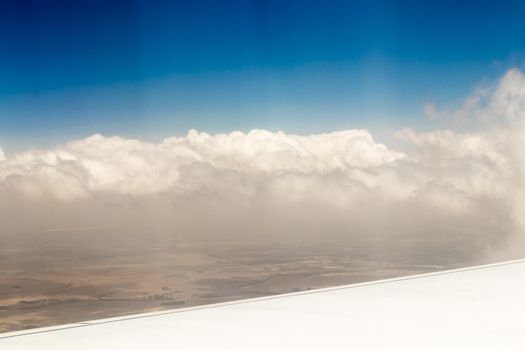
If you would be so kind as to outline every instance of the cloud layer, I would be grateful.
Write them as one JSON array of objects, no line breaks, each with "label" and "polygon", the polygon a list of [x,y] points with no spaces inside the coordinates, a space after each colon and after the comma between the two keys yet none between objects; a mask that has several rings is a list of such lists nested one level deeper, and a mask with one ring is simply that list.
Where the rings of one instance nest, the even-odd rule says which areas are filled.
[{"label": "cloud layer", "polygon": [[325,174],[352,169],[363,169],[384,166],[402,158],[404,154],[387,149],[384,145],[375,143],[370,133],[364,130],[352,130],[309,136],[287,135],[281,132],[273,133],[262,130],[254,130],[246,134],[239,132],[215,135],[191,130],[186,136],[169,138],[158,144],[120,138],[95,135],[85,139],[69,143],[52,150],[34,151],[19,154],[3,162],[0,168],[0,177],[3,187],[18,191],[31,197],[47,195],[65,201],[88,197],[95,193],[112,193],[138,195],[152,194],[166,191],[183,192],[195,190],[202,186],[223,186],[209,178],[198,180],[198,174],[189,174],[193,170],[209,167],[209,171],[232,172],[248,176],[265,178],[290,174]]},{"label": "cloud layer", "polygon": [[508,249],[511,241],[521,253],[520,239],[525,225],[525,107],[525,76],[514,68],[506,73],[494,88],[478,90],[456,111],[440,111],[434,106],[427,106],[426,111],[434,115],[446,115],[472,123],[483,122],[484,129],[466,133],[443,130],[421,133],[407,128],[395,134],[407,143],[402,152],[377,143],[368,130],[348,130],[316,135],[302,136],[258,130],[213,135],[192,130],[185,136],[169,138],[157,143],[97,135],[46,150],[37,150],[6,156],[0,151],[0,218],[3,232],[19,232],[60,227],[140,226],[148,230],[203,236],[243,236],[286,235],[319,239],[346,239],[350,236],[407,237],[422,241],[463,241],[478,254]]}]

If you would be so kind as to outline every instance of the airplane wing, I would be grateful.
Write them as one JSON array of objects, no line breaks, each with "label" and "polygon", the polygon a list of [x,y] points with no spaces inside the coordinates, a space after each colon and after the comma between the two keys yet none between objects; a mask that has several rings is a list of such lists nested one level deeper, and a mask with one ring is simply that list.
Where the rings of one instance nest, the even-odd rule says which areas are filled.
[{"label": "airplane wing", "polygon": [[525,259],[469,268],[282,295],[152,313],[105,319],[24,331],[0,334],[0,349],[54,349],[184,349],[383,349],[525,349]]}]

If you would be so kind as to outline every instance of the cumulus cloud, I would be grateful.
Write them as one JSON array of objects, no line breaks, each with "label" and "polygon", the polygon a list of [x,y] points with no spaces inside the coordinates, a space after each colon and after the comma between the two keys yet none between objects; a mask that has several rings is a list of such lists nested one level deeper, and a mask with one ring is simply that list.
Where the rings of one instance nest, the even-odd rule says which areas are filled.
[{"label": "cumulus cloud", "polygon": [[[281,132],[273,133],[262,130],[254,130],[246,134],[239,132],[215,135],[191,130],[186,136],[169,138],[160,143],[155,144],[115,137],[96,135],[49,150],[28,152],[16,155],[5,162],[0,169],[0,180],[4,186],[17,190],[31,197],[47,195],[66,201],[87,197],[95,193],[110,193],[140,195],[152,194],[167,191],[182,192],[194,190],[199,186],[223,186],[220,182],[213,183],[213,178],[197,179],[191,168],[197,169],[207,167],[212,171],[231,172],[256,178],[268,178],[273,175],[282,176],[287,173],[314,174],[325,174],[352,169],[365,169],[387,165],[403,158],[405,154],[387,149],[384,145],[375,143],[369,132],[364,130],[352,130],[308,136],[287,135]],[[196,180],[210,182],[197,184]]]},{"label": "cumulus cloud", "polygon": [[158,143],[98,135],[75,141],[50,149],[29,151],[5,157],[0,149],[0,216],[3,231],[18,232],[59,227],[132,226],[177,235],[216,237],[279,236],[338,241],[360,236],[394,239],[404,236],[407,242],[450,242],[449,248],[461,242],[470,250],[469,257],[505,250],[522,235],[525,224],[525,103],[525,76],[513,68],[491,89],[477,89],[457,111],[440,111],[434,106],[427,106],[427,112],[498,121],[485,129],[468,132],[441,130],[422,133],[407,128],[395,134],[409,146],[400,151],[377,142],[368,130],[349,130],[304,136],[258,130],[211,135],[191,129],[186,136],[168,138]]}]

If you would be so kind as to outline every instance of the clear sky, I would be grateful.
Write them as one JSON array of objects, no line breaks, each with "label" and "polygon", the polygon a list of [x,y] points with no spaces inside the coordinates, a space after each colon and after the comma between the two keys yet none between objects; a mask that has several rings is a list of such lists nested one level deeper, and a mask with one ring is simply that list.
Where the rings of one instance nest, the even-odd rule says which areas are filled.
[{"label": "clear sky", "polygon": [[521,66],[525,52],[525,1],[294,1],[290,0],[194,1],[107,1],[4,0],[0,3],[0,145],[7,151],[52,144],[96,133],[152,139],[186,133],[191,127],[211,133],[262,128],[303,134],[360,127],[375,129],[410,126],[424,128],[427,124],[420,109],[425,102],[452,103],[460,100],[478,84],[492,81],[511,66]]}]

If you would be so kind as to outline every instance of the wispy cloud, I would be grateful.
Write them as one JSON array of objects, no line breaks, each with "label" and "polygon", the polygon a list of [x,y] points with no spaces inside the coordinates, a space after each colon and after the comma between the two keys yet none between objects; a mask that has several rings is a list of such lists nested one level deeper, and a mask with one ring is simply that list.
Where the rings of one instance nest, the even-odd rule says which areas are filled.
[{"label": "wispy cloud", "polygon": [[507,71],[497,83],[491,86],[479,86],[464,100],[459,108],[445,109],[441,109],[433,103],[429,103],[423,106],[423,111],[428,118],[435,120],[445,121],[453,125],[466,126],[470,129],[482,127],[489,128],[497,125],[501,126],[507,123],[525,119],[525,77],[520,70],[514,68]]}]

